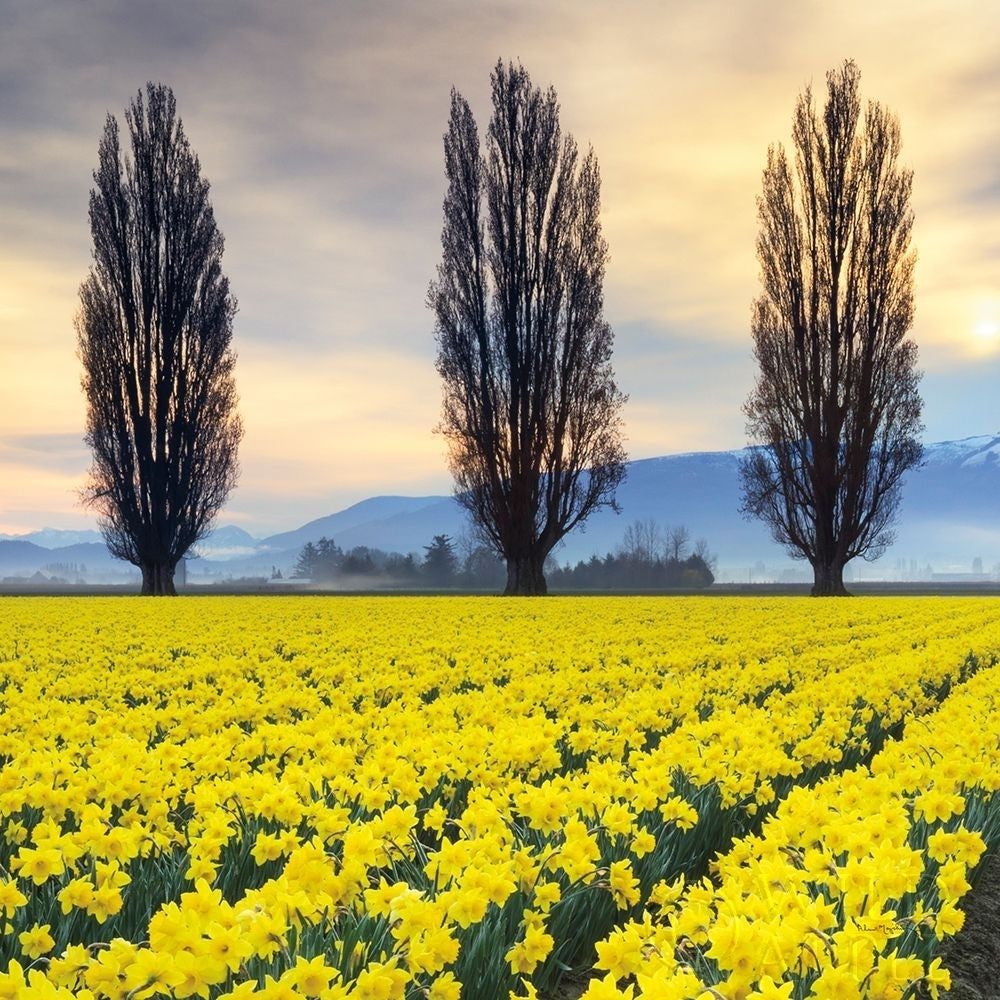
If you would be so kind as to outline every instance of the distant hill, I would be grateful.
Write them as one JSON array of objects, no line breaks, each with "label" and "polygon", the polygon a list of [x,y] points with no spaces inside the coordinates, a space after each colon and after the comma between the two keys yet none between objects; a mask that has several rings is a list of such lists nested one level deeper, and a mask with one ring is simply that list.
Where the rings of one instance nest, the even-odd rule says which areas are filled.
[{"label": "distant hill", "polygon": [[[691,453],[632,461],[618,495],[622,514],[601,509],[553,553],[561,564],[616,550],[630,521],[653,518],[663,527],[685,525],[694,540],[702,536],[718,557],[719,578],[734,580],[787,578],[797,573],[809,575],[804,563],[792,561],[761,523],[744,519],[739,513],[740,497],[738,466],[744,451]],[[984,436],[928,445],[923,466],[907,475],[896,533],[897,541],[877,564],[855,563],[853,574],[871,578],[929,578],[932,572],[970,572],[977,558],[987,574],[1000,562],[1000,436]],[[420,554],[435,534],[446,533],[456,538],[468,531],[464,513],[452,497],[397,498],[380,496],[293,532],[263,540],[265,545],[280,549],[275,540],[293,539],[300,545],[324,534],[345,549],[360,545]]]},{"label": "distant hill", "polygon": [[[617,550],[626,527],[636,519],[654,519],[665,528],[684,524],[694,540],[703,537],[718,558],[718,579],[735,581],[792,578],[796,573],[807,575],[805,564],[792,562],[760,523],[744,520],[739,513],[738,464],[743,451],[692,453],[633,461],[618,495],[622,514],[603,510],[591,517],[583,528],[570,535],[553,555],[562,564]],[[983,436],[928,445],[924,465],[907,476],[895,543],[878,564],[855,564],[848,569],[867,579],[928,579],[933,572],[970,572],[978,559],[985,574],[997,575],[1000,564],[1000,436]],[[269,575],[277,569],[286,577],[305,543],[331,537],[344,551],[361,545],[419,556],[436,534],[449,534],[455,541],[469,535],[467,517],[452,496],[382,496],[371,498],[292,530],[258,539],[236,525],[221,526],[197,546],[198,557],[187,561],[191,581]],[[53,566],[86,566],[86,579],[97,582],[115,575],[134,578],[134,569],[111,558],[96,532],[61,532],[49,529],[0,541],[0,577],[25,577]]]},{"label": "distant hill", "polygon": [[42,548],[50,549],[85,543],[103,543],[101,533],[95,530],[71,530],[46,528],[22,535],[0,534],[0,540],[28,541]]},{"label": "distant hill", "polygon": [[[333,539],[343,548],[366,545],[389,551],[422,551],[420,546],[429,543],[434,534],[444,533],[455,534],[455,519],[462,514],[450,497],[435,496],[423,497],[381,496],[361,501],[339,512],[311,521],[297,529],[266,537],[260,545],[278,553],[292,548],[297,552],[309,541],[315,542],[322,537]],[[425,529],[416,524],[441,525],[415,543],[416,534]],[[382,540],[378,545],[372,540],[375,536]],[[410,525],[399,530],[400,525]]]},{"label": "distant hill", "polygon": [[261,546],[259,540],[240,527],[232,525],[226,525],[215,529],[202,541],[195,546],[195,552],[199,558],[222,560],[237,558],[256,554]]},{"label": "distant hill", "polygon": [[138,571],[114,558],[109,553],[99,533],[93,532],[97,540],[48,548],[30,541],[6,538],[0,540],[0,581],[9,583],[9,578],[25,579],[40,573],[43,577],[73,583],[83,580],[90,583],[120,582],[138,577]]}]

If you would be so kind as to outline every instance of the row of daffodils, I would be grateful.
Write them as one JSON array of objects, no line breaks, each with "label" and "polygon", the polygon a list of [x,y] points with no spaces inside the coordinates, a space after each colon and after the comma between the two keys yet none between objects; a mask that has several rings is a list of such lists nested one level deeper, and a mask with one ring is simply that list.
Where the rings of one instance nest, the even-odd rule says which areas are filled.
[{"label": "row of daffodils", "polygon": [[1000,844],[1000,625],[991,602],[971,599],[880,599],[827,603],[790,599],[746,599],[207,598],[163,602],[134,599],[7,599],[0,627],[0,997],[345,998],[364,1000],[493,1000],[553,993],[567,975],[595,968],[585,997],[897,997],[946,984],[939,943],[962,924],[961,902],[985,849]]}]

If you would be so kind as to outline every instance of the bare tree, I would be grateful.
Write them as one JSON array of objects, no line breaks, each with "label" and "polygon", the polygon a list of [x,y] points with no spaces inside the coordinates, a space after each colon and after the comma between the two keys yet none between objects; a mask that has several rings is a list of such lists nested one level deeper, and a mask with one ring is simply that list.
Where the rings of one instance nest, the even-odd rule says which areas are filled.
[{"label": "bare tree", "polygon": [[668,557],[678,562],[685,558],[690,542],[690,532],[685,526],[681,525],[669,530],[667,541],[667,553]]},{"label": "bare tree", "polygon": [[125,111],[132,156],[121,151],[118,122],[109,114],[100,145],[89,209],[94,262],[81,288],[77,330],[87,408],[86,438],[94,458],[84,500],[98,512],[100,526],[110,552],[142,569],[142,594],[174,594],[174,568],[189,548],[206,534],[237,480],[237,448],[242,435],[234,378],[235,356],[230,346],[236,305],[221,267],[223,244],[208,197],[209,187],[190,148],[169,86],[149,83]]},{"label": "bare tree", "polygon": [[581,158],[572,136],[561,136],[556,92],[534,88],[525,69],[498,62],[492,74],[492,115],[484,154],[469,104],[453,89],[450,120],[444,143],[448,187],[444,203],[443,256],[427,299],[436,316],[437,366],[443,382],[443,414],[440,430],[446,436],[457,498],[469,512],[482,537],[507,563],[507,594],[542,594],[546,589],[543,564],[555,544],[599,507],[615,505],[615,492],[625,473],[620,411],[626,399],[616,386],[611,365],[613,334],[603,315],[603,281],[608,251],[599,226],[600,176],[593,150]]},{"label": "bare tree", "polygon": [[664,547],[664,534],[658,522],[653,518],[637,519],[626,527],[623,537],[620,552],[623,556],[638,561],[652,564],[660,558]]},{"label": "bare tree", "polygon": [[757,247],[763,288],[753,308],[752,331],[759,376],[745,407],[753,447],[741,467],[744,512],[767,521],[776,540],[814,567],[814,595],[844,594],[843,568],[853,557],[877,558],[892,541],[891,525],[900,502],[902,474],[920,462],[921,404],[915,345],[907,335],[913,319],[912,172],[899,166],[900,136],[898,120],[877,103],[869,102],[862,116],[856,65],[850,61],[827,75],[827,101],[820,114],[807,87],[797,103],[793,124],[794,163],[780,146],[769,149],[758,206],[760,225]]}]

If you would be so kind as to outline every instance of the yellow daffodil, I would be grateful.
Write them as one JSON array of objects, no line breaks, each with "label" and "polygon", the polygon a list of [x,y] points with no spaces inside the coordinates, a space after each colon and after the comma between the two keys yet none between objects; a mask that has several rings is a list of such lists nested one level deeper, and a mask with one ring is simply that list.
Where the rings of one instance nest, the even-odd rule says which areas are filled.
[{"label": "yellow daffodil", "polygon": [[50,933],[51,928],[50,924],[40,925],[36,924],[18,935],[18,939],[23,954],[30,959],[34,959],[46,954],[54,947],[54,940]]}]

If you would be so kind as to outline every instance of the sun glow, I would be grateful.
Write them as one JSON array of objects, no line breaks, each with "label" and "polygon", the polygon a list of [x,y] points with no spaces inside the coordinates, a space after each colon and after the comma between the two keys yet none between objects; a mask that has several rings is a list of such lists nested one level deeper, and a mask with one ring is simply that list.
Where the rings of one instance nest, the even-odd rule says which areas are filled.
[{"label": "sun glow", "polygon": [[973,327],[973,336],[976,341],[982,344],[993,345],[1000,337],[1000,324],[995,320],[982,320]]},{"label": "sun glow", "polygon": [[1000,302],[993,300],[980,302],[972,317],[970,327],[970,346],[973,352],[978,355],[992,354],[1000,351]]}]

